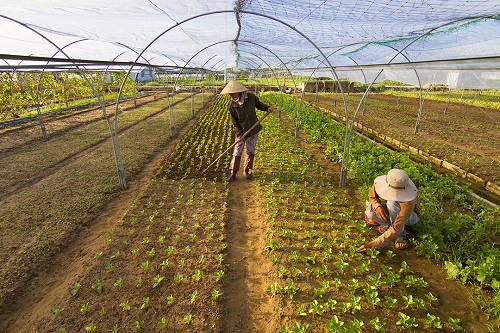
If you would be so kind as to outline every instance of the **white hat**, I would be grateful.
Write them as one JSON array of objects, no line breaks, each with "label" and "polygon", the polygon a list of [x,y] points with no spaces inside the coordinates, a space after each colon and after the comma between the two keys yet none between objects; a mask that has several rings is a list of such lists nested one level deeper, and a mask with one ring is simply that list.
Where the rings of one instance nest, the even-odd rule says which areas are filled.
[{"label": "white hat", "polygon": [[239,82],[235,80],[231,80],[224,88],[220,93],[221,94],[227,94],[243,92],[249,91],[248,90],[244,85]]},{"label": "white hat", "polygon": [[374,184],[376,193],[382,198],[389,201],[396,201],[407,202],[413,200],[417,197],[417,189],[415,185],[409,177],[406,171],[398,169],[391,169],[386,175],[380,176],[375,179]]}]

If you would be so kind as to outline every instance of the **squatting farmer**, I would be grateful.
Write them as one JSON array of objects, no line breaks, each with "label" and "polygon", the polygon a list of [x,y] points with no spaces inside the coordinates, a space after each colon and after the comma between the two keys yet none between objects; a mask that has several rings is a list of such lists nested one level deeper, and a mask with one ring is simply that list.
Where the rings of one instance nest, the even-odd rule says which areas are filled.
[{"label": "squatting farmer", "polygon": [[251,168],[252,170],[255,154],[255,149],[258,137],[258,133],[262,130],[262,126],[259,122],[244,138],[245,133],[253,127],[258,121],[256,109],[263,111],[272,112],[274,111],[273,107],[267,105],[261,102],[257,96],[253,94],[242,84],[235,80],[231,80],[224,88],[220,94],[229,94],[231,98],[229,109],[231,119],[234,125],[234,129],[236,133],[235,138],[236,143],[234,147],[232,157],[229,168],[230,173],[226,181],[231,182],[236,179],[236,175],[239,169],[243,150],[246,147],[246,157],[244,165],[244,175],[246,179],[252,179]]},{"label": "squatting farmer", "polygon": [[[373,247],[380,249],[384,247],[390,242],[395,239],[395,247],[400,250],[407,249],[409,242],[406,233],[405,226],[413,226],[420,220],[421,214],[421,208],[416,186],[409,177],[406,171],[398,169],[391,169],[387,174],[376,178],[369,192],[367,205],[365,213],[365,220],[370,224],[378,226],[378,230],[381,234],[379,237],[359,247],[358,252],[364,253],[369,248]],[[386,202],[381,202],[382,198]]]}]

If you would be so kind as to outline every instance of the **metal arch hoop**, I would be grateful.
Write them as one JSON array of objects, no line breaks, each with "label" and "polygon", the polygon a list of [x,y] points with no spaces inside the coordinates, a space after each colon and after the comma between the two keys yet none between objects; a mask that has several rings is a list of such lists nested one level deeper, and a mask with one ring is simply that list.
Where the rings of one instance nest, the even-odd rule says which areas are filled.
[{"label": "metal arch hoop", "polygon": [[124,183],[125,177],[124,179],[123,164],[117,154],[118,144],[115,140],[110,122],[109,123],[109,118],[107,115],[106,109],[104,104],[97,93],[94,87],[80,67],[76,63],[72,58],[50,39],[38,31],[28,25],[10,17],[0,14],[0,17],[4,18],[22,26],[28,29],[36,34],[41,37],[48,42],[58,50],[68,59],[73,62],[75,66],[84,78],[87,83],[96,97],[103,111],[104,117],[107,123],[111,138],[114,156],[116,166],[120,185],[122,188],[126,188],[126,184]]}]

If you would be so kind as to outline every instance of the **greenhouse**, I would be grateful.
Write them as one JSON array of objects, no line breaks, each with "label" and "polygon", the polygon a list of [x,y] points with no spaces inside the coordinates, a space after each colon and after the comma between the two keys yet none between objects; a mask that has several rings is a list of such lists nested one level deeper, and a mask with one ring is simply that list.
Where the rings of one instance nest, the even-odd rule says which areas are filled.
[{"label": "greenhouse", "polygon": [[[305,1],[247,0],[181,1],[127,0],[116,1],[0,0],[0,231],[0,332],[496,332],[500,327],[500,254],[498,228],[500,193],[500,0],[371,0]],[[404,169],[416,187],[421,207],[417,223],[406,228],[404,252],[392,238],[388,246],[358,250],[386,231],[370,223],[365,211],[373,181],[393,169]],[[256,96],[259,131],[254,153],[245,148],[246,164],[230,181],[227,175],[234,166],[233,149],[241,135],[229,111],[235,102],[223,89],[233,79],[246,88],[240,96]]]}]

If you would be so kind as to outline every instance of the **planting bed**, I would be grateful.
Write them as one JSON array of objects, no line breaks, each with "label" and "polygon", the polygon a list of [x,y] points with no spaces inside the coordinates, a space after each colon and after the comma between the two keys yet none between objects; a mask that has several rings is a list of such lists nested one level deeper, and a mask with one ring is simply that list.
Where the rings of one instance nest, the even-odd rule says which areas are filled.
[{"label": "planting bed", "polygon": [[[81,140],[73,139],[75,150],[67,153],[84,159],[60,157],[66,164],[45,164],[43,157],[56,154],[40,143],[39,171],[51,167],[56,170],[40,179],[33,176],[25,186],[1,198],[7,213],[0,221],[3,237],[2,270],[0,331],[14,332],[250,332],[451,332],[464,329],[469,332],[486,332],[495,322],[487,319],[472,303],[468,290],[456,281],[448,280],[435,261],[416,256],[414,248],[398,252],[392,245],[382,252],[372,251],[367,256],[356,253],[356,248],[377,233],[363,222],[364,193],[352,182],[345,190],[337,187],[340,166],[325,159],[323,147],[304,132],[299,140],[293,137],[293,123],[286,115],[279,119],[274,115],[266,118],[257,149],[254,178],[248,181],[239,174],[235,182],[226,184],[225,175],[229,153],[206,172],[201,172],[231,144],[231,127],[227,111],[228,97],[217,97],[209,109],[190,122],[190,102],[179,97],[177,109],[178,128],[186,126],[175,140],[167,136],[168,116],[142,109],[119,116],[130,126],[121,135],[122,153],[131,183],[128,191],[118,190],[113,165],[103,157],[111,149],[105,145],[87,144],[85,133],[93,128],[80,128]],[[19,158],[14,168],[31,159],[27,149],[10,150],[10,158]],[[155,110],[165,108],[165,103],[154,106]]]}]

